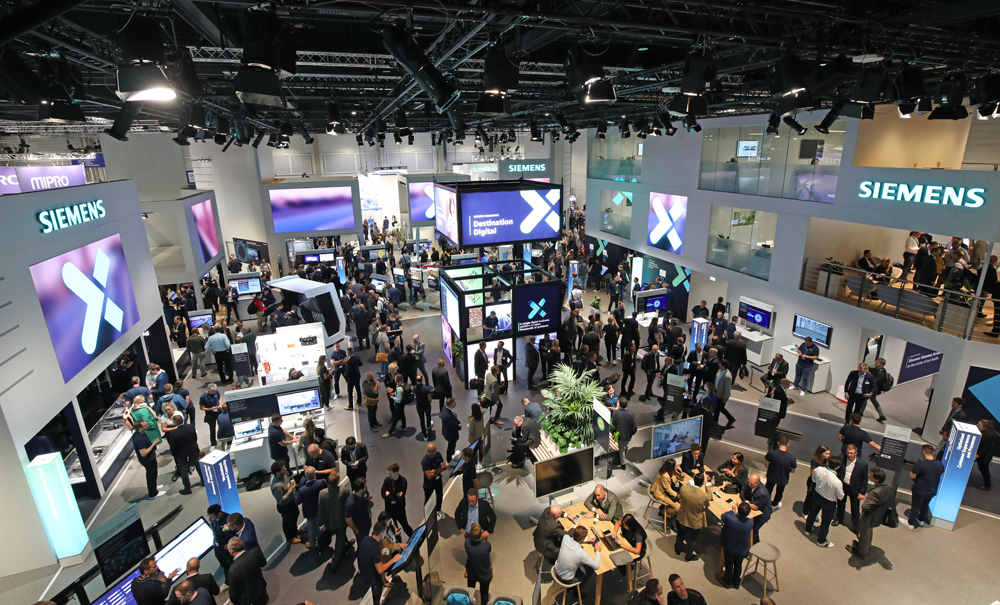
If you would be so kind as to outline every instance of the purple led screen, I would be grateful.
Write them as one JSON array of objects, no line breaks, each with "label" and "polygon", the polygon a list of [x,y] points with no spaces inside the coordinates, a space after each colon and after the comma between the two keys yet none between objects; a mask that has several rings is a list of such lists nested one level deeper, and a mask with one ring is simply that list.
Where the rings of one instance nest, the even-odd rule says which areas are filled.
[{"label": "purple led screen", "polygon": [[411,221],[430,221],[435,219],[434,182],[426,182],[422,183],[408,183]]},{"label": "purple led screen", "polygon": [[333,187],[290,189],[274,189],[269,191],[275,233],[285,233],[356,228],[352,187]]},{"label": "purple led screen", "polygon": [[207,200],[191,207],[197,233],[201,258],[201,263],[205,264],[219,253],[219,246],[218,235],[215,224],[214,212],[212,206],[211,200]]},{"label": "purple led screen", "polygon": [[116,234],[31,266],[30,271],[64,381],[69,381],[139,321],[139,315],[120,235]]}]

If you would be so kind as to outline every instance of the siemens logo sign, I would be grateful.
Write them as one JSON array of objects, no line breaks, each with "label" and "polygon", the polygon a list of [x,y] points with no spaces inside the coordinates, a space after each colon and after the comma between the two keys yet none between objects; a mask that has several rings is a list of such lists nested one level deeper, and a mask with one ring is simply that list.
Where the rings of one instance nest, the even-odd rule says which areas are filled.
[{"label": "siemens logo sign", "polygon": [[866,198],[923,203],[927,204],[948,205],[970,208],[977,208],[984,205],[985,188],[972,188],[929,185],[912,185],[901,183],[862,181],[859,186],[858,198]]},{"label": "siemens logo sign", "polygon": [[106,213],[102,199],[70,206],[41,211],[37,215],[37,219],[41,227],[40,231],[44,234],[106,217]]},{"label": "siemens logo sign", "polygon": [[510,164],[508,167],[508,171],[512,173],[539,172],[544,172],[547,170],[547,166],[544,162],[539,164]]}]

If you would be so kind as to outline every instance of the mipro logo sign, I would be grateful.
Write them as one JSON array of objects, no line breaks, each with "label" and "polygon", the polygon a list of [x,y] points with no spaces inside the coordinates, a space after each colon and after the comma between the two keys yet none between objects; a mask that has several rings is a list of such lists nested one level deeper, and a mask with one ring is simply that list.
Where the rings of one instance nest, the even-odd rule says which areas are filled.
[{"label": "mipro logo sign", "polygon": [[546,317],[547,315],[543,308],[546,301],[543,297],[540,301],[529,301],[529,305],[532,309],[528,316],[528,319],[532,319],[536,317],[536,314],[540,318]]},{"label": "mipro logo sign", "polygon": [[531,206],[532,210],[520,225],[520,231],[524,234],[531,234],[538,225],[543,221],[556,233],[559,229],[559,220],[558,209],[554,207],[560,200],[561,194],[559,190],[554,189],[548,191],[544,197],[536,190],[528,190],[520,192],[522,198]]},{"label": "mipro logo sign", "polygon": [[102,319],[110,324],[116,331],[121,332],[124,312],[116,303],[106,296],[104,289],[107,285],[111,262],[103,250],[97,249],[92,278],[88,277],[72,262],[66,262],[62,268],[63,283],[87,305],[81,338],[81,345],[86,354],[92,354],[96,349]]}]

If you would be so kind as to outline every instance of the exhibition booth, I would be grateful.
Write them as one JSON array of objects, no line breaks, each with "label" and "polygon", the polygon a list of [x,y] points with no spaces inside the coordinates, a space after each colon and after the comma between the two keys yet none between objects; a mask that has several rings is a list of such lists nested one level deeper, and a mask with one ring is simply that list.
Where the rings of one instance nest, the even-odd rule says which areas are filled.
[{"label": "exhibition booth", "polygon": [[134,375],[145,375],[147,363],[158,362],[173,380],[175,374],[151,255],[134,182],[126,181],[66,188],[4,197],[3,250],[5,273],[0,284],[6,302],[0,311],[0,338],[6,339],[4,360],[0,367],[0,411],[5,429],[0,436],[1,446],[19,461],[6,466],[0,504],[17,523],[10,524],[5,535],[18,546],[0,555],[5,575],[52,565],[79,563],[90,549],[80,510],[93,508],[132,451],[113,396]]},{"label": "exhibition booth", "polygon": [[[191,283],[197,286],[205,275],[226,259],[225,252],[220,244],[222,240],[214,191],[207,191],[176,200],[140,202],[142,217],[156,274],[157,283],[175,289],[178,284]],[[199,310],[205,305],[200,296],[196,296]]]}]

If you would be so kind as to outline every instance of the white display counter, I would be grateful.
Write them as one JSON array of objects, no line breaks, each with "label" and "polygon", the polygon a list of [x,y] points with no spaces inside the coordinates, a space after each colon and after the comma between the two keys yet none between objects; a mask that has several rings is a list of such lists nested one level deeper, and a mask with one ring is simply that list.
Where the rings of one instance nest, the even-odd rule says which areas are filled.
[{"label": "white display counter", "polygon": [[[805,390],[810,393],[827,392],[831,389],[830,381],[831,375],[830,371],[831,365],[830,360],[820,357],[814,361],[814,367]],[[795,366],[798,358],[797,346],[791,345],[780,348],[782,352],[789,364],[789,372],[788,379],[793,382],[794,378]]]},{"label": "white display counter", "polygon": [[747,344],[747,360],[750,362],[759,366],[767,366],[773,357],[773,337],[761,332],[741,331],[740,336]]},{"label": "white display counter", "polygon": [[238,477],[245,478],[259,470],[265,470],[269,472],[272,461],[270,457],[265,433],[264,438],[256,438],[233,444],[229,451],[237,470]]},{"label": "white display counter", "polygon": [[258,375],[261,379],[261,384],[270,384],[287,381],[289,370],[294,367],[306,377],[315,377],[317,364],[320,356],[326,354],[323,327],[320,322],[276,328],[275,334],[258,336],[255,344],[258,358]]}]

